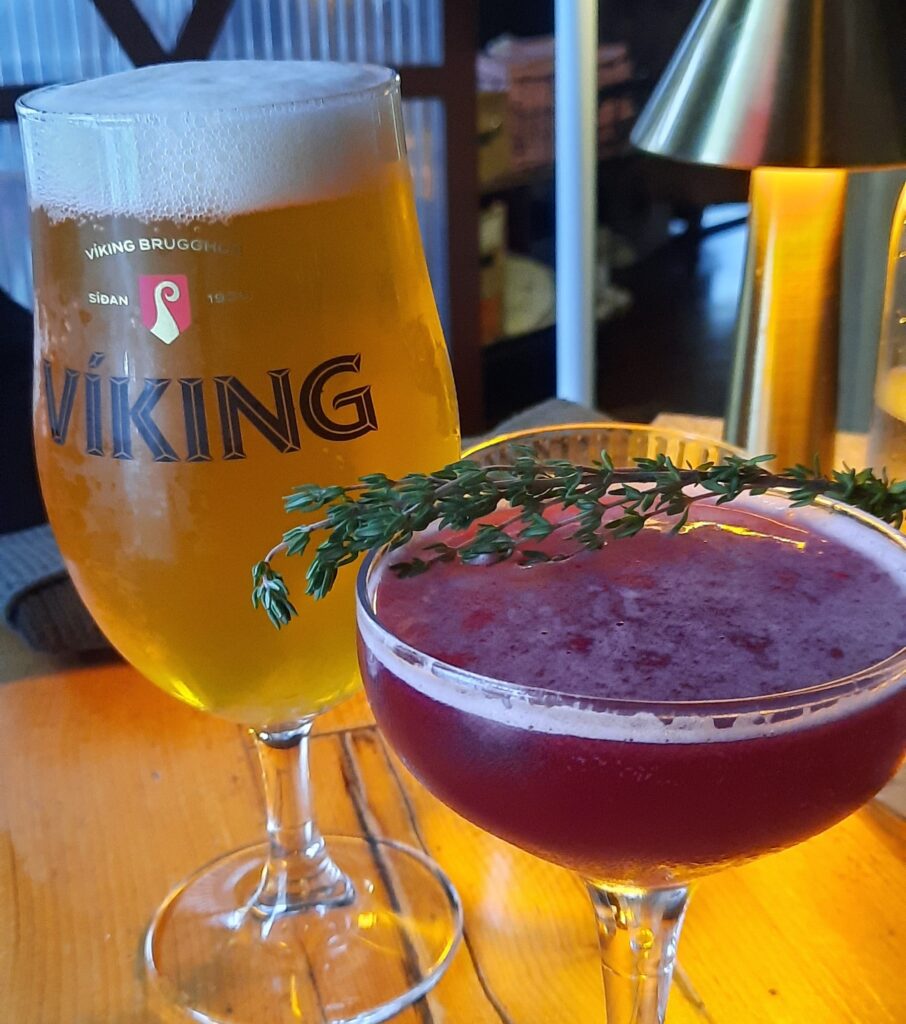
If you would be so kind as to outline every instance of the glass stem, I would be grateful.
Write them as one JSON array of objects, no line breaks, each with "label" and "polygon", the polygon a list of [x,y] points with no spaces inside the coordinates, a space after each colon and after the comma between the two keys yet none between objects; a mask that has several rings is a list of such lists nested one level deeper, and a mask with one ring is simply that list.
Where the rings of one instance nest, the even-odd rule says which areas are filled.
[{"label": "glass stem", "polygon": [[355,897],[351,883],[329,855],[323,838],[314,821],[308,751],[309,738],[314,719],[309,718],[290,728],[274,730],[253,730],[263,778],[267,812],[268,852],[260,884],[254,898],[254,907],[268,916],[285,912],[344,905]]},{"label": "glass stem", "polygon": [[652,890],[614,890],[585,879],[596,914],[602,963],[608,1024],[663,1024],[665,1016],[679,937],[688,898],[688,889],[684,887]]}]

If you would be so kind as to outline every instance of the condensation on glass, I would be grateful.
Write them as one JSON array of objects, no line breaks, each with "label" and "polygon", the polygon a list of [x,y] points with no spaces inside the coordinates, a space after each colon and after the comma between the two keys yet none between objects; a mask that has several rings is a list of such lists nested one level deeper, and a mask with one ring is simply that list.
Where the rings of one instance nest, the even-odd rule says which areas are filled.
[{"label": "condensation on glass", "polygon": [[[405,64],[437,65],[443,62],[442,0],[234,0],[210,55],[217,59],[308,59],[371,62],[393,66]],[[0,3],[0,86],[45,83],[90,77],[128,69],[133,65],[90,0],[32,0],[28,3]],[[419,220],[436,300],[444,326],[449,327],[449,297],[446,246],[446,162],[444,110],[441,101],[428,99],[403,102],[407,141]],[[22,304],[31,306],[31,270],[27,242],[28,223],[18,129],[14,123],[0,123],[0,250],[0,286]],[[173,50],[194,0],[132,0],[164,50]]]}]

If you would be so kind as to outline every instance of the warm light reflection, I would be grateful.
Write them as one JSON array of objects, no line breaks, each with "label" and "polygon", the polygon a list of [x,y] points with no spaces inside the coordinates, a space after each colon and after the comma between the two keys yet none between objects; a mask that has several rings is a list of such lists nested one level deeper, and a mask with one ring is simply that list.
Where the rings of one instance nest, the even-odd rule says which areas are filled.
[{"label": "warm light reflection", "polygon": [[753,301],[747,319],[748,346],[744,365],[738,364],[733,372],[743,374],[747,384],[742,419],[748,426],[742,433],[756,447],[776,454],[778,464],[810,463],[817,453],[824,465],[832,461],[836,415],[836,380],[840,277],[839,261],[847,176],[843,170],[759,168],[752,172],[750,188],[751,211],[748,261],[750,274],[754,273]]},{"label": "warm light reflection", "polygon": [[295,973],[290,977],[290,1006],[293,1016],[301,1020],[303,1015],[301,1004],[299,999],[298,984]]},{"label": "warm light reflection", "polygon": [[707,520],[698,520],[686,524],[680,529],[679,533],[687,533],[703,527],[712,527],[725,532],[745,537],[755,537],[792,545],[799,550],[804,550],[806,546],[805,541],[798,541],[791,538],[783,537],[773,534],[764,533],[741,526]]},{"label": "warm light reflection", "polygon": [[828,307],[828,283],[825,278],[825,271],[837,262],[836,246],[828,246],[828,240],[836,238],[841,228],[839,204],[845,190],[847,172],[835,170],[783,170],[772,168],[760,168],[753,172],[751,188],[753,229],[759,258],[757,266],[764,275],[763,287],[770,287],[770,300],[761,304],[759,328],[772,333],[785,332],[788,348],[796,346],[797,336],[788,332],[799,326],[809,331],[816,319],[837,312]]}]

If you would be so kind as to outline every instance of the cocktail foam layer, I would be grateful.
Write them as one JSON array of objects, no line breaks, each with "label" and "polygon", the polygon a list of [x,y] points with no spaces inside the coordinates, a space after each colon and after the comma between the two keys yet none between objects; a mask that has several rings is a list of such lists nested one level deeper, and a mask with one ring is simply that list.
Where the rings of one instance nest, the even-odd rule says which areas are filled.
[{"label": "cocktail foam layer", "polygon": [[[481,676],[416,653],[392,637],[360,607],[357,620],[372,674],[380,666],[428,698],[499,725],[540,733],[622,742],[687,744],[737,741],[781,734],[842,718],[892,694],[906,679],[906,652],[898,652],[881,665],[862,671],[859,683],[836,697],[819,693],[783,700],[776,695],[727,701],[737,708],[745,700],[744,714],[722,711],[717,701],[706,709],[664,701],[649,709],[624,702],[620,711],[604,707],[607,698],[574,696],[525,687],[517,693],[518,682],[500,680],[496,687],[481,687]],[[895,534],[866,527],[847,514],[813,508],[791,509],[783,498],[769,495],[735,500],[733,508],[812,534],[819,533],[859,553],[892,578],[906,602],[906,549]],[[829,680],[808,678],[808,652],[804,649],[797,687],[816,687]],[[373,602],[386,562],[368,580],[368,598]],[[745,671],[745,659],[740,657],[740,673]]]},{"label": "cocktail foam layer", "polygon": [[101,78],[37,90],[19,102],[23,131],[29,140],[30,201],[56,219],[122,215],[147,220],[225,219],[240,213],[331,198],[361,187],[405,152],[393,73],[384,67],[317,62],[231,61],[175,63],[136,69]]}]

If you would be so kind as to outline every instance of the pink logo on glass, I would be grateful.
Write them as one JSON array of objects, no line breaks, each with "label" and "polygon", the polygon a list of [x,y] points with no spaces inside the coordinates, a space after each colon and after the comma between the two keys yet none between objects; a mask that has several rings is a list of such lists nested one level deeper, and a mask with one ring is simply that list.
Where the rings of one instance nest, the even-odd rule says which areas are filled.
[{"label": "pink logo on glass", "polygon": [[141,316],[144,325],[162,342],[169,345],[187,329],[191,322],[191,310],[187,277],[183,275],[140,275],[139,280]]}]

